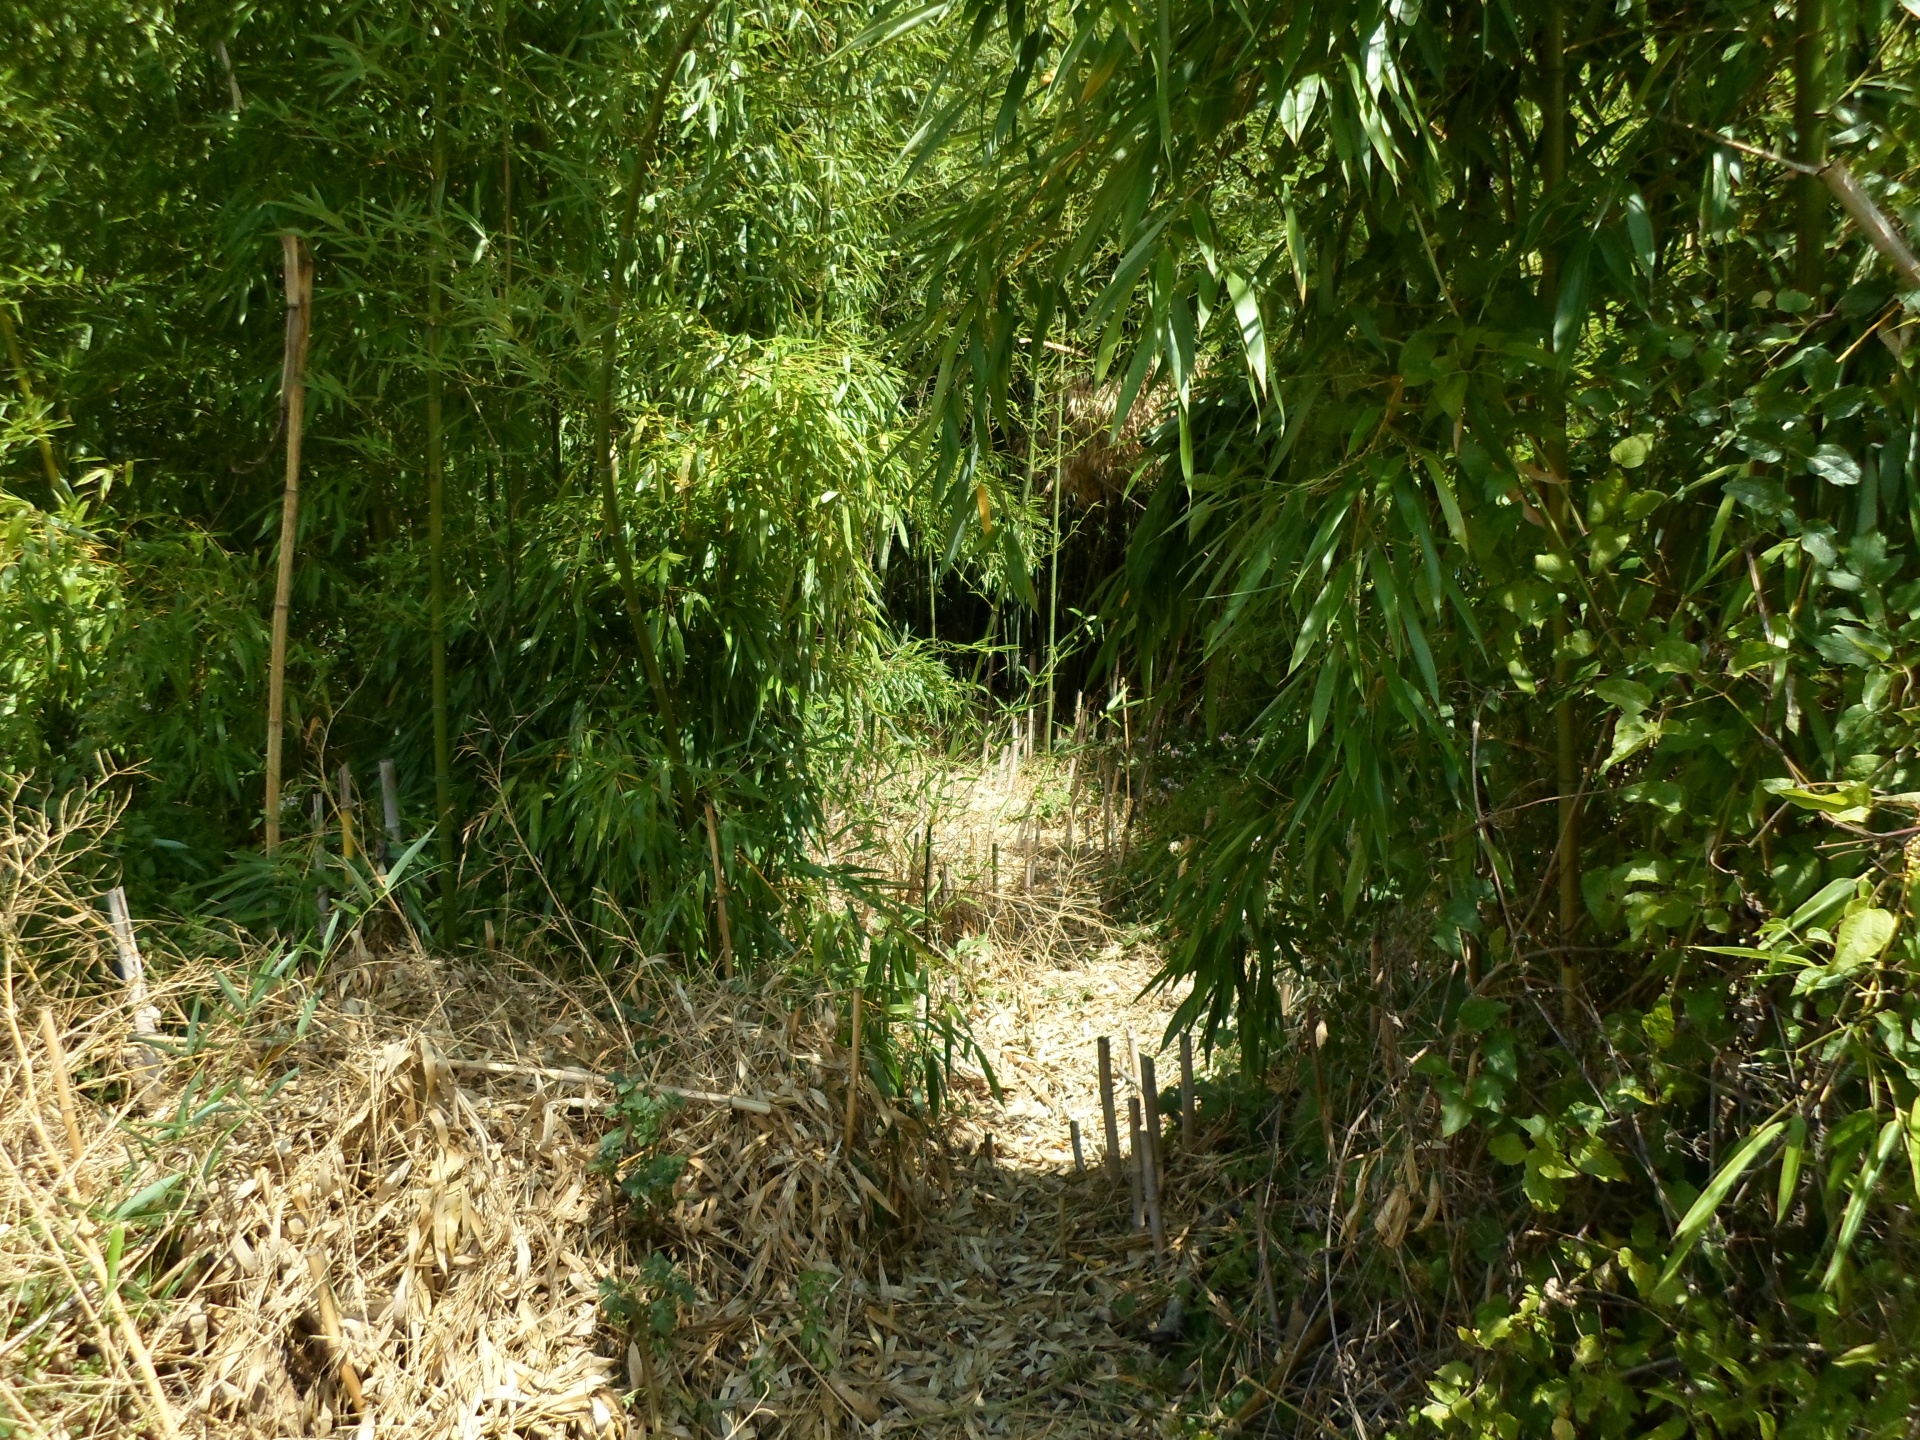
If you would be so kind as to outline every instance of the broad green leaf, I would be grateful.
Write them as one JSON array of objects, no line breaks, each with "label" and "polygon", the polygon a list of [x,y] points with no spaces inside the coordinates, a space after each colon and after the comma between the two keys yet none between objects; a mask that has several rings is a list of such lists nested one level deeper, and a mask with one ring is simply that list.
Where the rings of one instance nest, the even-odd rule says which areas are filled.
[{"label": "broad green leaf", "polygon": [[1652,437],[1644,434],[1634,434],[1622,439],[1611,448],[1610,457],[1624,469],[1631,470],[1645,465],[1652,451]]},{"label": "broad green leaf", "polygon": [[1824,443],[1817,447],[1807,464],[1808,471],[1830,484],[1845,487],[1857,486],[1861,479],[1861,469],[1854,457],[1841,447],[1831,443]]},{"label": "broad green leaf", "polygon": [[1829,815],[1848,823],[1863,823],[1872,813],[1874,805],[1869,786],[1864,782],[1852,782],[1827,790],[1816,791],[1779,780],[1763,781],[1763,789],[1799,808]]},{"label": "broad green leaf", "polygon": [[1843,918],[1836,941],[1832,966],[1835,971],[1844,972],[1878,959],[1891,941],[1898,926],[1897,918],[1886,910],[1870,907],[1852,913]]},{"label": "broad green leaf", "polygon": [[1662,735],[1662,723],[1658,720],[1632,714],[1622,714],[1615,724],[1612,745],[1601,769],[1609,769],[1657,742]]},{"label": "broad green leaf", "polygon": [[1638,716],[1648,708],[1652,700],[1652,692],[1644,684],[1622,677],[1612,677],[1595,684],[1592,688],[1594,694],[1628,716]]}]

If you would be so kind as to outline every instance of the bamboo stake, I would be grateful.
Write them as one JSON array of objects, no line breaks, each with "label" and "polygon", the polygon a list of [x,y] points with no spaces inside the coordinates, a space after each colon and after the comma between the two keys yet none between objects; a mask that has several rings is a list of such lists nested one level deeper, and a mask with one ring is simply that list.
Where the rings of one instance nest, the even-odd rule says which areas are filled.
[{"label": "bamboo stake", "polygon": [[40,1028],[43,1042],[48,1052],[55,1089],[72,1161],[76,1164],[83,1158],[85,1148],[78,1122],[76,1109],[69,1079],[67,1060],[50,1007],[40,1011]]},{"label": "bamboo stake", "polygon": [[[731,979],[733,972],[733,954],[727,898],[727,889],[717,833],[717,818],[711,799],[705,799],[705,812],[716,891],[716,901],[721,943],[721,956],[720,967],[723,978]],[[856,1019],[856,1048],[858,1043]]]},{"label": "bamboo stake", "polygon": [[1139,1096],[1130,1094],[1128,1098],[1130,1137],[1130,1161],[1128,1171],[1132,1209],[1132,1229],[1136,1234],[1146,1229],[1145,1220],[1143,1167],[1146,1163]]},{"label": "bamboo stake", "polygon": [[1142,1057],[1142,1109],[1144,1148],[1141,1169],[1144,1210],[1153,1240],[1156,1259],[1164,1259],[1166,1246],[1164,1222],[1161,1211],[1160,1117],[1154,1079],[1153,1063],[1150,1057]]},{"label": "bamboo stake", "polygon": [[1117,1182],[1120,1177],[1121,1155],[1115,1101],[1110,1042],[1108,1037],[1102,1036],[1097,1039],[1097,1057],[1100,1095],[1106,1147],[1106,1163],[1110,1181]]},{"label": "bamboo stake", "polygon": [[[127,987],[135,1034],[142,1039],[156,1034],[158,1010],[149,1004],[143,962],[124,889],[116,886],[107,893],[106,902],[117,952],[119,977]],[[150,1050],[141,1067],[150,1073],[159,1067],[158,1058]]]},{"label": "bamboo stake", "polygon": [[1070,1138],[1076,1173],[1084,1175],[1086,1170],[1082,1144],[1081,1128],[1078,1119],[1070,1119]]},{"label": "bamboo stake", "polygon": [[272,855],[280,843],[280,803],[283,769],[284,691],[291,586],[297,533],[301,447],[304,416],[304,378],[310,331],[313,269],[310,253],[300,236],[282,234],[284,281],[287,310],[283,360],[282,397],[286,428],[286,462],[270,643],[265,788],[265,853]]},{"label": "bamboo stake", "polygon": [[1139,1060],[1144,1120],[1147,1126],[1149,1146],[1156,1180],[1162,1177],[1164,1169],[1162,1154],[1162,1119],[1155,1064],[1152,1057],[1143,1055]]},{"label": "bamboo stake", "polygon": [[1181,1072],[1180,1093],[1182,1145],[1190,1149],[1194,1143],[1196,1124],[1194,1074],[1191,1035],[1183,1032],[1180,1038],[1180,1062]]}]

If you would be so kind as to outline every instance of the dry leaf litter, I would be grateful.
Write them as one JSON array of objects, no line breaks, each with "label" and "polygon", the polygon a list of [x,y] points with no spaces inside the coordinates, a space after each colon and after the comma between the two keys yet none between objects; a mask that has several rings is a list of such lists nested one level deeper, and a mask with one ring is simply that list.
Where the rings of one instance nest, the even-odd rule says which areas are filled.
[{"label": "dry leaf litter", "polygon": [[[9,1032],[0,1105],[0,1414],[31,1436],[251,1436],[998,1435],[1160,1433],[1169,1378],[1147,1332],[1181,1264],[1181,1195],[1167,1197],[1172,1253],[1158,1260],[1103,1165],[1094,1037],[1111,1035],[1124,1112],[1129,1044],[1157,1045],[1175,997],[1140,997],[1154,958],[1100,921],[1086,797],[1077,837],[1042,813],[1034,781],[992,768],[937,812],[943,890],[986,940],[963,948],[976,1030],[1003,1094],[963,1066],[943,1123],[931,1131],[861,1079],[853,1157],[842,1153],[849,1055],[839,997],[697,982],[663,965],[636,961],[618,995],[495,954],[462,961],[357,940],[317,978],[255,951],[224,961],[153,952],[144,994],[117,979],[115,934],[81,863],[111,817],[95,806],[48,821],[23,807],[0,814],[0,912]],[[636,1228],[593,1165],[614,1072],[678,1094],[663,1146],[687,1161],[668,1208]],[[667,1338],[645,1346],[614,1327],[601,1303],[601,1281],[638,1275],[656,1252],[688,1287],[664,1304]],[[1068,1120],[1080,1120],[1089,1172],[1073,1171]],[[1012,861],[996,890],[987,872],[996,843]]]}]

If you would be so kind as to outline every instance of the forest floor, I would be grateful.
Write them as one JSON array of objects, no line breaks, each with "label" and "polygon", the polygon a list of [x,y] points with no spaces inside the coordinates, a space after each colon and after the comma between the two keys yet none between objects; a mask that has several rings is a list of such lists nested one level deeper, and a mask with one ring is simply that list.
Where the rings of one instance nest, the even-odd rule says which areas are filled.
[{"label": "forest floor", "polygon": [[[11,832],[21,881],[4,900],[7,931],[63,934],[69,953],[9,962],[6,995],[13,1051],[0,1071],[0,1335],[0,1405],[32,1435],[480,1436],[1150,1435],[1217,1408],[1166,1356],[1179,1318],[1168,1297],[1226,1215],[1206,1213],[1212,1160],[1168,1143],[1165,1255],[1133,1227],[1127,1185],[1105,1171],[1095,1039],[1111,1037],[1123,1136],[1132,1047],[1157,1047],[1176,996],[1141,995],[1157,964],[1149,945],[1103,920],[1101,857],[1067,841],[1057,773],[1036,768],[1010,785],[997,766],[991,776],[944,776],[931,817],[946,890],[974,894],[980,935],[960,949],[974,1032],[1002,1090],[997,1104],[977,1066],[958,1065],[947,1115],[929,1131],[862,1081],[853,1156],[845,1155],[846,1029],[833,997],[768,986],[697,983],[638,957],[622,994],[595,993],[504,955],[432,958],[393,932],[345,947],[317,976],[258,953],[227,961],[149,953],[150,992],[119,995],[69,978],[109,973],[114,936],[60,857],[75,837]],[[609,1077],[622,1070],[644,1094],[681,1093],[664,1117],[639,1105],[621,1179],[661,1156],[686,1162],[670,1198],[631,1224],[603,1172]],[[1069,1121],[1080,1122],[1087,1170],[1074,1168]],[[1177,1083],[1177,1058],[1165,1056],[1159,1083]]]}]

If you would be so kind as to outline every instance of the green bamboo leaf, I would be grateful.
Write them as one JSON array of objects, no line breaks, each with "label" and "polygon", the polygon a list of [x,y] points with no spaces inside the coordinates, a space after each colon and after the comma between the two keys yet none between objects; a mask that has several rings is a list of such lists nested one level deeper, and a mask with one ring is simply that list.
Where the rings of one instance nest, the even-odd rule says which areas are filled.
[{"label": "green bamboo leaf", "polygon": [[1247,362],[1263,394],[1267,391],[1269,382],[1267,343],[1257,295],[1247,278],[1238,272],[1229,270],[1224,278],[1233,304]]},{"label": "green bamboo leaf", "polygon": [[1885,1164],[1907,1131],[1906,1117],[1897,1115],[1882,1126],[1875,1144],[1862,1161],[1835,1243],[1835,1249],[1821,1282],[1822,1291],[1831,1290],[1837,1281],[1859,1230]]},{"label": "green bamboo leaf", "polygon": [[1920,1202],[1920,1096],[1917,1096],[1907,1117],[1906,1136],[1906,1146],[1912,1174],[1913,1189],[1916,1200]]},{"label": "green bamboo leaf", "polygon": [[1807,1128],[1804,1117],[1796,1114],[1789,1122],[1786,1141],[1783,1147],[1780,1173],[1775,1206],[1775,1224],[1784,1223],[1797,1188],[1803,1162]]},{"label": "green bamboo leaf", "polygon": [[1754,1161],[1786,1127],[1784,1122],[1774,1121],[1763,1127],[1746,1141],[1712,1178],[1683,1217],[1675,1232],[1675,1246],[1655,1288],[1663,1287],[1674,1278],[1683,1262],[1714,1216],[1720,1205]]}]

